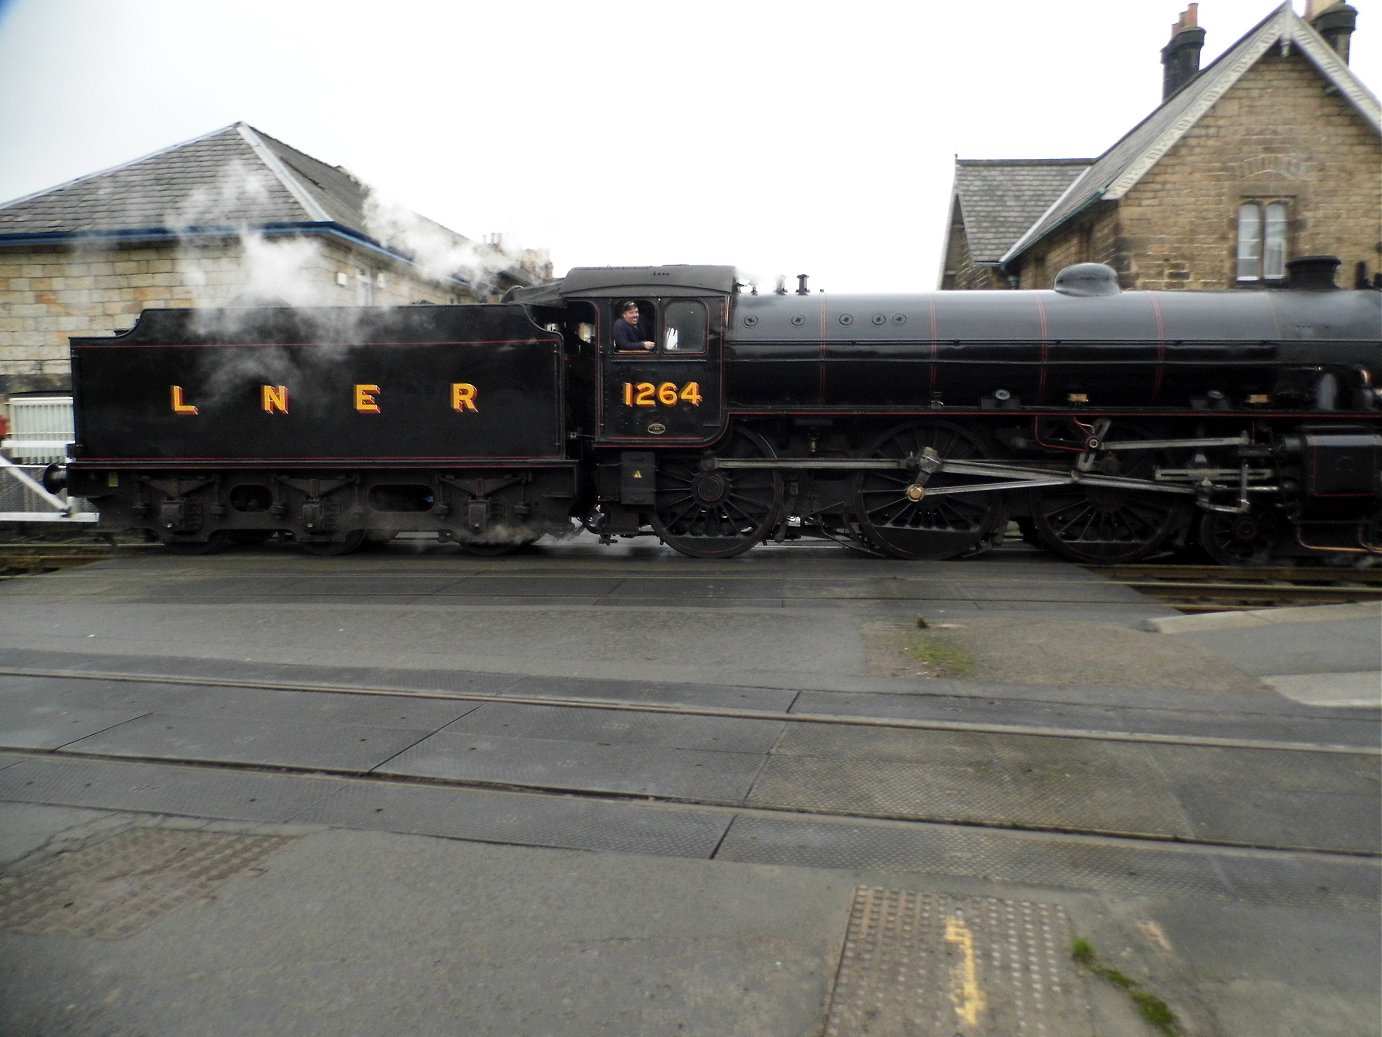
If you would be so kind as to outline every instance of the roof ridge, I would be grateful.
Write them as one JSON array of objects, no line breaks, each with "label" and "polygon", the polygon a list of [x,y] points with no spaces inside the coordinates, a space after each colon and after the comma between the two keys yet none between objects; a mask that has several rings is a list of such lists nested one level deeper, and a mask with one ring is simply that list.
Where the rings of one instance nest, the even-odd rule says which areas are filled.
[{"label": "roof ridge", "polygon": [[332,218],[312,194],[261,137],[259,131],[242,121],[233,124],[247,144],[259,159],[303,208],[307,216],[314,222],[332,222]]}]

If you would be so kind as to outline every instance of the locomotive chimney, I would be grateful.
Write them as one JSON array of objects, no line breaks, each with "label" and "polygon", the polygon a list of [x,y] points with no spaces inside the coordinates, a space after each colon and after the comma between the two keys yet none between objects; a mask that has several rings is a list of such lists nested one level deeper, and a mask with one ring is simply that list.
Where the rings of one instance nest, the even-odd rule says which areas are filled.
[{"label": "locomotive chimney", "polygon": [[796,294],[801,295],[810,295],[807,285],[809,275],[805,274],[799,274],[798,276],[799,285]]},{"label": "locomotive chimney", "polygon": [[1335,277],[1340,261],[1336,256],[1306,256],[1287,262],[1288,286],[1293,289],[1325,290],[1338,288]]},{"label": "locomotive chimney", "polygon": [[1341,0],[1308,0],[1305,18],[1337,53],[1345,64],[1349,62],[1350,40],[1356,26],[1357,10]]},{"label": "locomotive chimney", "polygon": [[1206,32],[1197,26],[1197,3],[1191,3],[1172,27],[1172,40],[1161,50],[1161,58],[1164,68],[1163,91],[1163,101],[1167,100],[1197,75],[1200,67],[1200,58]]}]

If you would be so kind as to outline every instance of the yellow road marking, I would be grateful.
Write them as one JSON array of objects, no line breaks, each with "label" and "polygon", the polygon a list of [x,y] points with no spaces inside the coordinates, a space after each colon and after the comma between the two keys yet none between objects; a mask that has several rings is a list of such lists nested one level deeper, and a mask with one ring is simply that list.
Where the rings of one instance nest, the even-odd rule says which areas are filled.
[{"label": "yellow road marking", "polygon": [[963,961],[951,969],[951,1000],[958,1018],[968,1026],[975,1026],[985,1006],[985,999],[978,983],[973,934],[959,917],[947,918],[945,940],[949,943],[956,944],[961,950]]}]

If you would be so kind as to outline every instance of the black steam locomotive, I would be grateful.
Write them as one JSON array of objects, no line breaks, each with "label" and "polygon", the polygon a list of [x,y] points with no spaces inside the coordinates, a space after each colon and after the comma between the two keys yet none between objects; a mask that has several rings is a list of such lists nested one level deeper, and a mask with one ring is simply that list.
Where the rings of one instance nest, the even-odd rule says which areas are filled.
[{"label": "black steam locomotive", "polygon": [[[186,551],[212,550],[234,538],[289,536],[313,553],[338,554],[402,531],[428,531],[478,552],[500,551],[581,525],[607,539],[653,534],[685,555],[727,558],[768,539],[821,535],[893,558],[949,558],[984,549],[1015,520],[1027,535],[1080,562],[1130,561],[1195,539],[1216,560],[1241,564],[1298,556],[1382,554],[1382,292],[1335,290],[1331,275],[1278,292],[1121,292],[1111,268],[1084,263],[1062,272],[1053,291],[854,295],[747,292],[730,267],[586,268],[493,305],[352,309],[239,308],[147,311],[127,334],[72,340],[76,430],[68,489],[95,502],[105,527],[142,529]],[[639,341],[618,349],[614,330],[625,301],[639,304]]]}]

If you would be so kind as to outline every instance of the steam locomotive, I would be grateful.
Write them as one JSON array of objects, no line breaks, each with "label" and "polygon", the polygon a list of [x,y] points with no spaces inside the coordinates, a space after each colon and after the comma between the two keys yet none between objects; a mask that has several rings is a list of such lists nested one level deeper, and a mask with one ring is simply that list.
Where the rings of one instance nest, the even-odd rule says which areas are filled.
[{"label": "steam locomotive", "polygon": [[[1052,291],[853,295],[747,291],[730,266],[577,268],[557,282],[511,292],[502,304],[389,308],[148,310],[126,334],[72,339],[76,438],[67,472],[69,492],[95,501],[105,527],[140,529],[183,551],[210,551],[234,539],[281,536],[319,554],[339,554],[402,531],[426,531],[476,552],[498,552],[582,525],[607,540],[652,535],[688,556],[729,558],[765,541],[816,535],[896,559],[951,558],[985,549],[1015,521],[1028,536],[1081,563],[1126,562],[1193,541],[1223,564],[1382,554],[1382,292],[1344,290],[1299,264],[1289,290],[1202,293],[1121,291],[1110,267],[1083,263],[1062,271]],[[639,305],[643,341],[618,349],[613,331],[626,301]]]}]

